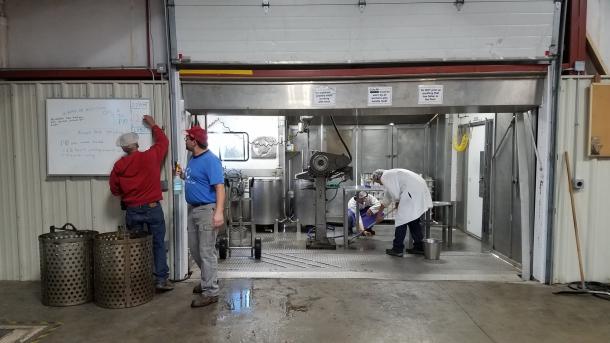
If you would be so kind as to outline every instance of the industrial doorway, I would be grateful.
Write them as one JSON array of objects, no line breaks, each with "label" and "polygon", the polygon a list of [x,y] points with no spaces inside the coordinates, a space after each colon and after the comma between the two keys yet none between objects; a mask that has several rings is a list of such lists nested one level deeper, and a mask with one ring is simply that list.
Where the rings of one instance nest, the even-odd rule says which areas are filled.
[{"label": "industrial doorway", "polygon": [[[297,218],[302,226],[307,220],[302,216],[292,216],[291,209],[301,189],[294,186],[293,175],[302,170],[308,156],[315,150],[343,153],[345,148],[338,140],[329,120],[331,116],[336,120],[337,128],[354,157],[351,166],[355,169],[351,179],[326,192],[327,205],[326,210],[327,221],[331,223],[345,212],[345,204],[336,200],[336,194],[345,186],[361,184],[362,176],[378,168],[398,168],[417,169],[434,179],[434,200],[455,202],[453,189],[460,187],[452,180],[456,167],[451,149],[454,112],[448,112],[449,108],[457,110],[476,109],[482,110],[531,108],[538,101],[535,96],[528,100],[513,99],[515,104],[507,105],[505,99],[499,99],[488,85],[478,84],[479,80],[472,83],[473,87],[495,99],[484,99],[487,104],[497,101],[497,105],[466,105],[478,102],[477,98],[465,96],[463,90],[473,89],[460,84],[462,91],[458,97],[446,96],[447,101],[461,101],[465,105],[444,107],[414,106],[408,98],[397,97],[389,108],[368,108],[357,95],[370,86],[368,82],[335,83],[337,97],[333,108],[321,108],[311,105],[310,97],[316,85],[293,83],[247,83],[197,82],[184,84],[186,106],[190,112],[204,115],[240,117],[276,117],[284,126],[278,132],[277,154],[279,166],[272,176],[282,175],[286,216],[278,220],[278,229],[271,232],[260,232],[264,245],[261,263],[253,264],[243,259],[229,259],[222,263],[221,275],[225,277],[255,276],[268,277],[362,277],[408,279],[503,280],[518,280],[518,270],[487,253],[473,236],[484,237],[486,223],[489,219],[484,210],[491,202],[486,196],[490,188],[485,186],[480,202],[483,213],[476,220],[482,222],[475,234],[463,234],[464,243],[455,247],[479,247],[471,250],[447,248],[443,254],[443,263],[431,264],[413,255],[399,261],[390,259],[383,252],[393,238],[393,226],[391,221],[380,223],[377,237],[363,239],[347,246],[339,244],[335,251],[302,250],[300,246],[308,232],[291,225]],[[288,137],[294,137],[293,129],[299,127],[301,116],[312,116],[306,142],[289,141]],[[407,94],[410,82],[383,82],[393,86],[397,95],[402,88]],[[489,161],[490,153],[483,155],[473,149],[470,155],[479,154],[479,173],[481,161]],[[482,141],[487,143],[491,126],[482,125],[484,136]],[[352,99],[342,103],[338,94],[353,94]],[[339,238],[342,229],[335,226],[333,237]],[[440,215],[434,218],[442,225],[447,220]],[[219,96],[225,94],[241,94],[237,97]],[[441,232],[433,226],[432,236]],[[463,232],[453,229],[457,238]],[[308,205],[306,200],[296,206]],[[297,139],[304,139],[305,135],[298,135]]]}]

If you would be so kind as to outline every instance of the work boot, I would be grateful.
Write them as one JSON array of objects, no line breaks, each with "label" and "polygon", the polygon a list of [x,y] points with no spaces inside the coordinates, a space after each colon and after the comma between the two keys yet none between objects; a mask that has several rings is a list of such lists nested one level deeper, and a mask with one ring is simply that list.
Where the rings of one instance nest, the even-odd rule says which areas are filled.
[{"label": "work boot", "polygon": [[199,294],[203,293],[202,286],[201,288],[201,283],[198,283],[193,289],[193,294]]},{"label": "work boot", "polygon": [[207,306],[211,304],[219,302],[218,301],[219,296],[211,296],[201,295],[196,298],[196,299],[192,300],[191,305],[192,308],[203,307]]},{"label": "work boot", "polygon": [[410,254],[423,255],[424,255],[424,253],[423,244],[414,244],[413,248],[408,248],[406,249],[406,253]]},{"label": "work boot", "polygon": [[155,286],[156,291],[159,292],[164,292],[169,291],[174,289],[174,287],[172,283],[167,279],[166,279],[162,281],[158,281]]},{"label": "work boot", "polygon": [[405,255],[401,252],[398,252],[392,249],[386,249],[386,254],[390,255],[391,256],[402,257]]}]

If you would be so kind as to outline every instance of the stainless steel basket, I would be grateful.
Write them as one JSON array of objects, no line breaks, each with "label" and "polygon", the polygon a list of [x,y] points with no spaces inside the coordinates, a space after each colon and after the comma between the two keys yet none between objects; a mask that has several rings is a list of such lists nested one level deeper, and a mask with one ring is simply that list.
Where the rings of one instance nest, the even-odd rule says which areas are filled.
[{"label": "stainless steel basket", "polygon": [[67,306],[76,305],[88,302],[93,299],[93,238],[99,232],[88,230],[77,230],[70,222],[59,228],[50,226],[50,233],[43,234],[38,237],[39,243],[40,266],[41,274],[41,286],[42,304],[49,306]]},{"label": "stainless steel basket", "polygon": [[95,236],[94,247],[95,303],[101,307],[112,308],[124,308],[138,306],[151,300],[155,293],[153,270],[152,236],[146,233],[124,232],[110,232]]}]

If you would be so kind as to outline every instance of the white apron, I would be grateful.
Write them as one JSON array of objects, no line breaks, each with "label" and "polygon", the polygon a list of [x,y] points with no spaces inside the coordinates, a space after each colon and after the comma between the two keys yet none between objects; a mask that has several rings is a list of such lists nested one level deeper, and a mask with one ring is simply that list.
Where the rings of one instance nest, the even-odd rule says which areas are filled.
[{"label": "white apron", "polygon": [[433,207],[431,196],[427,185],[424,179],[414,172],[404,169],[391,169],[385,171],[381,177],[385,193],[383,202],[386,207],[392,202],[399,201],[399,205],[395,215],[395,226],[399,226],[417,219],[429,209]]}]

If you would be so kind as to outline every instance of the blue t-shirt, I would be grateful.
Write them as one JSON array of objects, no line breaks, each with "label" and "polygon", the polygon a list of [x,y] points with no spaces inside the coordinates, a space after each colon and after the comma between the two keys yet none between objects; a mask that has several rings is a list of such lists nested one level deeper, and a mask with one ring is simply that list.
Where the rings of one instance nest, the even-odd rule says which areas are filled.
[{"label": "blue t-shirt", "polygon": [[218,157],[209,150],[198,156],[193,156],[189,161],[185,170],[185,194],[186,202],[190,204],[201,204],[216,203],[216,198],[215,185],[224,184],[224,179],[222,165]]}]

